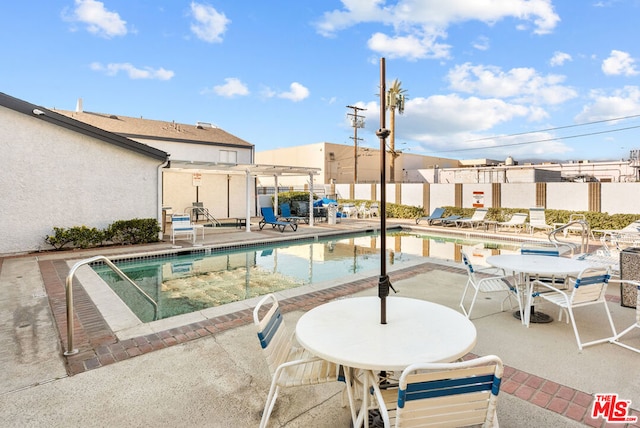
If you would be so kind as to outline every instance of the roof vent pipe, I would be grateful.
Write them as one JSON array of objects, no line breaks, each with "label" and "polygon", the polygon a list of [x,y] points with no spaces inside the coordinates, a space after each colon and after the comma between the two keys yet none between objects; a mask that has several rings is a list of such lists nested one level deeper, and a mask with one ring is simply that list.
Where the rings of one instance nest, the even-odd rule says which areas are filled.
[{"label": "roof vent pipe", "polygon": [[83,111],[83,102],[82,98],[78,98],[76,108],[76,113],[82,113]]}]

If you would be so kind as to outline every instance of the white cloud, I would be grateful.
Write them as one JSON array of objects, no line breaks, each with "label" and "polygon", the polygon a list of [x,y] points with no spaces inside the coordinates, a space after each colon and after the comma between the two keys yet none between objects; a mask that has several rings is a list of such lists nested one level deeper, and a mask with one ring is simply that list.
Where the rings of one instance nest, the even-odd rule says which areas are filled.
[{"label": "white cloud", "polygon": [[238,78],[225,78],[225,84],[221,85],[214,86],[213,90],[217,95],[230,98],[236,96],[244,96],[250,93],[247,86]]},{"label": "white cloud", "polygon": [[576,123],[584,123],[628,116],[637,114],[640,109],[640,87],[636,86],[627,86],[621,89],[618,89],[609,94],[603,91],[595,90],[591,92],[590,97],[593,102],[585,106],[581,112],[575,118]]},{"label": "white cloud", "polygon": [[298,82],[293,82],[290,86],[290,91],[277,94],[278,97],[291,100],[292,101],[297,102],[307,98],[310,94],[309,90]]},{"label": "white cloud", "polygon": [[621,75],[630,76],[637,75],[638,71],[636,68],[635,60],[626,52],[616,50],[612,50],[610,56],[602,62],[602,71],[607,75]]},{"label": "white cloud", "polygon": [[476,38],[476,40],[471,44],[474,48],[479,50],[484,51],[488,50],[490,47],[490,42],[488,37],[484,36],[480,36]]},{"label": "white cloud", "polygon": [[567,61],[572,61],[572,58],[570,54],[564,52],[556,51],[553,56],[550,60],[550,62],[549,62],[551,66],[561,66]]},{"label": "white cloud", "polygon": [[576,90],[561,84],[566,78],[560,75],[549,75],[545,76],[539,75],[533,68],[515,68],[505,72],[500,68],[495,66],[473,65],[468,63],[452,67],[447,76],[451,88],[457,91],[484,96],[502,98],[512,98],[521,102],[532,102],[542,104],[559,104],[577,96]]},{"label": "white cloud", "polygon": [[79,22],[87,25],[87,29],[90,33],[98,35],[106,38],[110,38],[116,36],[123,36],[127,34],[126,21],[122,20],[117,12],[112,12],[105,9],[104,3],[94,0],[75,0],[75,9],[69,14],[63,11],[63,16],[66,20],[74,22]]},{"label": "white cloud", "polygon": [[[533,32],[537,34],[550,33],[561,19],[554,11],[550,0],[514,0],[506,1],[484,0],[449,0],[445,2],[417,0],[400,0],[394,5],[387,5],[384,0],[342,0],[343,8],[326,12],[316,24],[317,32],[324,36],[331,37],[341,30],[363,23],[381,24],[393,29],[385,34],[378,32],[369,39],[368,47],[378,53],[389,54],[392,45],[402,51],[395,56],[412,59],[423,58],[439,58],[448,57],[449,46],[441,44],[438,40],[446,37],[446,30],[450,25],[467,21],[480,21],[490,25],[506,18],[514,18],[533,26]],[[485,45],[478,43],[478,48]]]},{"label": "white cloud", "polygon": [[191,31],[201,40],[211,43],[222,43],[222,36],[231,22],[224,14],[219,12],[211,6],[204,4],[192,2],[190,6],[192,15],[196,22],[191,24]]},{"label": "white cloud", "polygon": [[396,58],[406,58],[410,60],[414,60],[428,58],[449,58],[450,45],[438,43],[435,41],[438,36],[444,36],[441,34],[432,34],[426,35],[420,38],[415,35],[400,36],[392,37],[382,33],[376,33],[371,36],[367,43],[368,47],[373,51],[378,53],[383,56],[391,59]]},{"label": "white cloud", "polygon": [[95,62],[90,65],[91,69],[95,71],[106,72],[104,73],[110,76],[115,76],[121,71],[125,72],[130,79],[146,79],[165,80],[169,80],[174,76],[174,72],[163,68],[155,69],[150,67],[138,68],[129,63],[110,63],[105,65]]}]

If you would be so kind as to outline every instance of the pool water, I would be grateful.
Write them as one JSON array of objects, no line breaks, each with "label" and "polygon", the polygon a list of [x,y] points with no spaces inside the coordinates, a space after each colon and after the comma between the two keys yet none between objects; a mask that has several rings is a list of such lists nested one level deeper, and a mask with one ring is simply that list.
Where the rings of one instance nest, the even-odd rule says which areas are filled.
[{"label": "pool water", "polygon": [[[192,312],[278,291],[329,281],[343,280],[345,276],[369,271],[373,277],[380,269],[380,237],[378,233],[372,233],[293,242],[282,244],[194,254],[178,255],[159,258],[120,262],[114,260],[118,267],[158,303],[158,312],[134,287],[122,280],[108,267],[101,265],[92,266],[98,274],[131,309],[142,322],[146,322]],[[459,250],[466,246],[472,247],[472,254],[482,257],[496,251],[496,246],[509,250],[507,244],[483,243],[440,237],[435,237],[403,232],[387,232],[387,268],[420,259],[425,256],[459,261]]]}]

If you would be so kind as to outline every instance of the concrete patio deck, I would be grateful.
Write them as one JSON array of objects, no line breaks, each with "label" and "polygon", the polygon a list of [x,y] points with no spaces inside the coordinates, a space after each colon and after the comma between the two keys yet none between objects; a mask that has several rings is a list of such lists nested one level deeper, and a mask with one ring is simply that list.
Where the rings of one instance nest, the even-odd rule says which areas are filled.
[{"label": "concrete patio deck", "polygon": [[[65,357],[61,354],[66,347],[66,324],[64,281],[69,268],[67,261],[103,254],[132,253],[132,247],[35,254],[0,258],[0,360],[5,374],[0,381],[0,422],[7,427],[197,426],[218,427],[255,427],[259,422],[270,381],[252,323],[251,312],[257,298],[237,304],[209,319],[171,325],[143,335],[120,339],[109,327],[81,287],[75,287],[77,355]],[[506,366],[497,410],[501,427],[547,427],[608,426],[603,419],[589,417],[594,393],[617,393],[620,400],[630,400],[631,415],[640,416],[640,387],[637,370],[640,354],[609,344],[594,345],[579,352],[570,325],[560,321],[523,327],[509,311],[499,312],[499,300],[480,298],[472,316],[478,332],[477,344],[469,357],[491,354],[500,355]],[[349,410],[341,406],[341,385],[333,384],[282,391],[269,424],[274,427],[349,427]],[[400,296],[430,300],[456,309],[467,277],[459,263],[426,259],[421,263],[388,273]],[[304,293],[279,293],[279,298],[289,330],[293,330],[296,320],[306,311],[331,299],[362,295],[377,295],[377,276],[360,275],[326,288],[309,290]],[[270,230],[248,232],[217,228],[205,232],[204,245],[213,245],[290,238],[295,234]],[[380,224],[373,220],[344,221],[336,225],[301,226],[295,237],[375,228]],[[607,333],[605,314],[577,311],[580,331],[589,337]],[[635,322],[635,310],[619,306],[619,291],[611,286],[609,307],[618,331]],[[136,252],[171,249],[169,241],[135,248]],[[640,334],[634,331],[626,340],[640,347]],[[640,423],[618,425],[640,427]],[[545,312],[557,315],[550,306]]]}]

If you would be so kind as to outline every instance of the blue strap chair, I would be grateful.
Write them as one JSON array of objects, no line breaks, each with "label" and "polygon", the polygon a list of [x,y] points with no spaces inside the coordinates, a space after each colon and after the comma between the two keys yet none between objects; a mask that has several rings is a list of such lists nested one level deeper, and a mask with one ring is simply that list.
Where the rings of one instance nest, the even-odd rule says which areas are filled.
[{"label": "blue strap chair", "polygon": [[456,427],[481,425],[485,427],[497,427],[497,400],[504,368],[501,359],[494,355],[490,355],[467,361],[450,363],[415,363],[406,368],[400,376],[398,388],[388,388],[382,389],[374,382],[374,394],[379,405],[381,417],[385,427],[418,426]]}]

